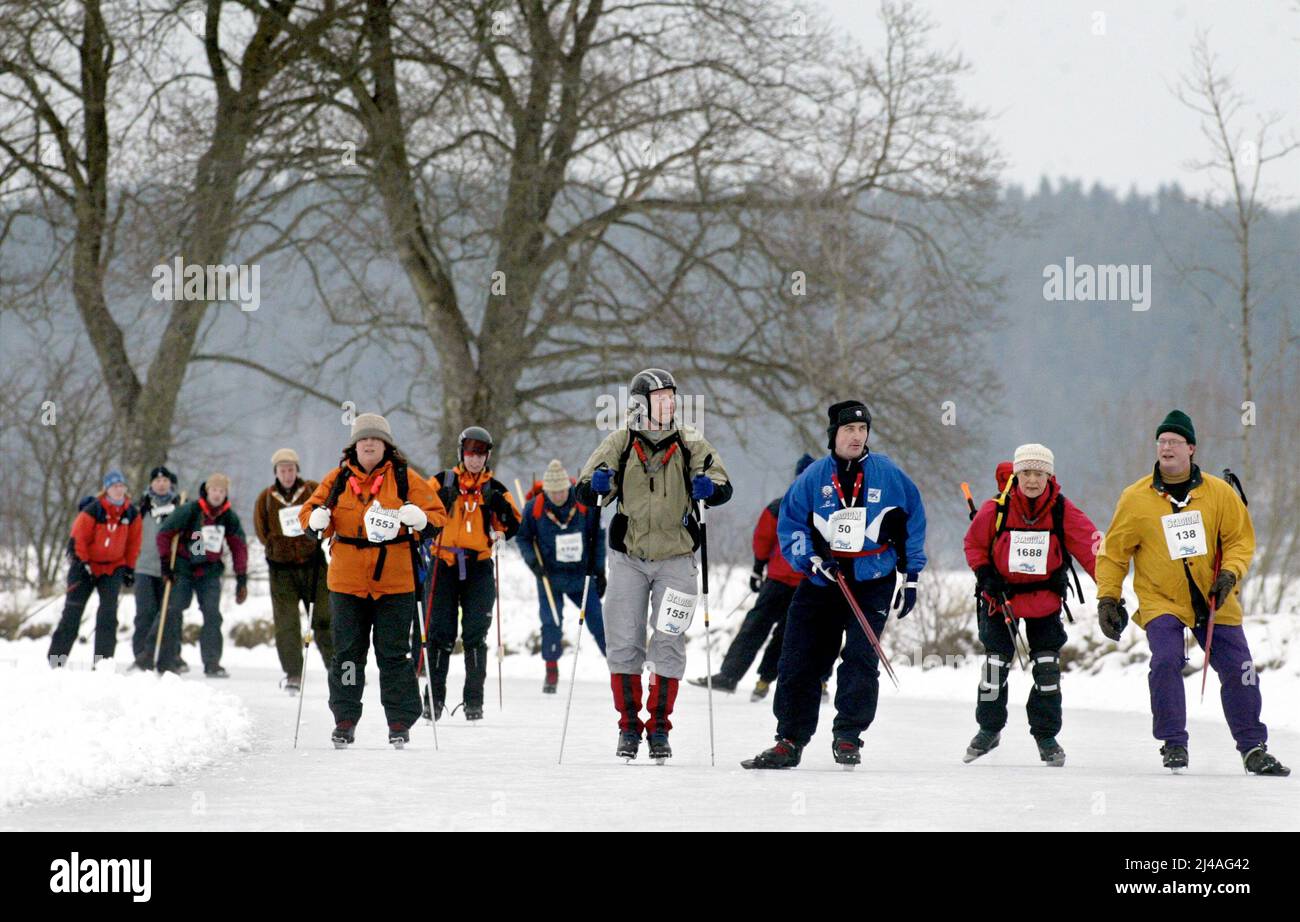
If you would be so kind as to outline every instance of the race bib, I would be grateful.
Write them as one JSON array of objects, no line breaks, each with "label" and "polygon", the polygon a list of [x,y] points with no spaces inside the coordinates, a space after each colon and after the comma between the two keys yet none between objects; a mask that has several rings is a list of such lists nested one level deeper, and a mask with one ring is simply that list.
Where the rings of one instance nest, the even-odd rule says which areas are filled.
[{"label": "race bib", "polygon": [[297,537],[305,534],[299,521],[299,513],[302,508],[300,504],[279,509],[278,513],[281,530],[284,537]]},{"label": "race bib", "polygon": [[202,546],[205,553],[220,553],[222,549],[222,545],[224,537],[224,525],[205,525],[201,527]]},{"label": "race bib", "polygon": [[692,622],[697,598],[694,594],[685,593],[669,588],[665,592],[659,607],[656,630],[666,634],[675,636],[685,634]]},{"label": "race bib", "polygon": [[583,549],[582,534],[577,532],[570,534],[557,534],[555,541],[555,551],[557,563],[572,563],[581,561]]},{"label": "race bib", "polygon": [[1047,572],[1047,563],[1050,535],[1049,531],[1010,531],[1009,564],[1009,572],[1030,575],[1044,576]]},{"label": "race bib", "polygon": [[1205,555],[1208,551],[1201,511],[1196,510],[1174,513],[1160,517],[1171,559],[1176,560]]},{"label": "race bib", "polygon": [[384,509],[376,498],[366,513],[364,518],[367,540],[373,543],[381,543],[391,540],[397,536],[400,526],[397,509]]},{"label": "race bib", "polygon": [[847,552],[856,552],[862,550],[866,533],[866,507],[850,507],[840,509],[832,513],[829,518],[830,533],[830,544],[832,551]]}]

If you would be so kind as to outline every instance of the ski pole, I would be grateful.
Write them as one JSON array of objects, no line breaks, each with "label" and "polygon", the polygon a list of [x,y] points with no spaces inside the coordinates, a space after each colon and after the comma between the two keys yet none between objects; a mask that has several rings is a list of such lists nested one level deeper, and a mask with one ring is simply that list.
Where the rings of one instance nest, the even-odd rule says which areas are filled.
[{"label": "ski pole", "polygon": [[896,689],[899,687],[897,679],[891,664],[884,653],[877,636],[865,616],[849,588],[842,573],[836,571],[836,580],[851,609],[874,649]]},{"label": "ski pole", "polygon": [[442,533],[439,531],[439,535],[430,557],[430,567],[429,588],[424,597],[424,616],[421,625],[421,647],[416,662],[416,673],[418,677],[422,668],[429,668],[425,662],[426,650],[425,644],[431,617],[431,610],[435,592],[440,554]]},{"label": "ski pole", "polygon": [[499,549],[500,541],[494,541],[492,547],[494,590],[496,605],[496,625],[497,645],[496,656],[498,668],[498,702],[499,710],[503,709],[503,689],[502,666],[504,654],[504,649],[502,641],[501,630],[500,586],[499,577]]},{"label": "ski pole", "polygon": [[[700,529],[701,562],[702,572],[702,598],[704,610],[704,621],[706,644],[706,660],[708,699],[710,750],[711,766],[715,766],[714,719],[712,694],[711,639],[709,631],[710,623],[707,542],[707,532],[704,509],[704,503],[701,499],[697,504]],[[711,462],[711,455],[705,462],[703,470],[707,470]]]},{"label": "ski pole", "polygon": [[[421,652],[427,647],[427,637],[428,609],[425,605],[424,597],[418,586],[418,553],[417,549],[418,539],[411,532],[409,544],[414,592],[417,603],[416,615],[421,627]],[[439,749],[436,721],[432,711],[433,707],[431,668],[426,668],[426,691],[429,697],[431,722],[433,727],[435,750]],[[431,566],[437,567],[437,557],[433,556],[431,560]],[[417,657],[416,668],[417,681],[418,683],[419,661]],[[436,568],[434,572],[436,578]]]},{"label": "ski pole", "polygon": [[[1207,623],[1205,649],[1205,661],[1203,666],[1202,675],[1201,704],[1203,703],[1210,662],[1211,649],[1217,598],[1213,591],[1208,601],[1209,615]],[[1211,587],[1216,580],[1221,568],[1222,549],[1220,545],[1216,550]]]},{"label": "ski pole", "polygon": [[[294,724],[294,749],[298,749],[298,732],[303,725],[303,699],[307,694],[307,666],[312,650],[312,611],[316,606],[316,590],[320,587],[321,563],[312,563],[311,593],[307,598],[307,632],[303,637],[303,670],[298,677],[298,719]],[[324,564],[324,554],[320,562]]]},{"label": "ski pole", "polygon": [[977,513],[977,509],[970,489],[969,483],[963,481],[960,486],[968,505],[969,511],[969,519],[973,521]]},{"label": "ski pole", "polygon": [[85,582],[84,578],[65,588],[62,593],[53,597],[47,601],[41,604],[34,610],[19,621],[17,627],[20,627],[36,615],[48,608],[56,602],[65,598],[70,592],[79,587]]},{"label": "ski pole", "polygon": [[[595,552],[594,543],[588,549],[587,571],[584,580],[580,604],[576,643],[574,649],[570,686],[567,698],[558,764],[562,764],[563,755],[574,689],[576,682],[576,670],[585,620],[585,612],[591,580],[595,565]],[[597,494],[595,511],[592,530],[598,532],[604,495]]]}]

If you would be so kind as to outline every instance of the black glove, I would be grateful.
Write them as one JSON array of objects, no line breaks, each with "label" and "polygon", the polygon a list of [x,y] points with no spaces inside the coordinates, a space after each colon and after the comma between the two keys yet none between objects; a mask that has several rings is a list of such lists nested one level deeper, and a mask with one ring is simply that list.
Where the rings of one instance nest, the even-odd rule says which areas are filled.
[{"label": "black glove", "polygon": [[242,605],[246,600],[248,595],[247,582],[247,574],[237,574],[236,579],[236,605]]},{"label": "black glove", "polygon": [[160,555],[160,576],[166,582],[174,582],[175,573],[169,559]]},{"label": "black glove", "polygon": [[752,592],[759,593],[763,580],[763,572],[767,562],[756,559],[754,562],[753,571],[749,578],[749,587]]},{"label": "black glove", "polygon": [[487,500],[488,509],[503,521],[511,521],[513,518],[513,511],[503,490],[498,490],[491,493]]},{"label": "black glove", "polygon": [[605,574],[597,572],[594,576],[596,587],[597,597],[603,599],[607,586],[607,578]]},{"label": "black glove", "polygon": [[544,575],[544,569],[540,561],[536,559],[533,559],[528,561],[529,568],[537,578],[541,579]]},{"label": "black glove", "polygon": [[1236,583],[1236,575],[1229,570],[1220,570],[1211,588],[1210,593],[1214,600],[1216,610],[1221,609],[1228,599]]},{"label": "black glove", "polygon": [[79,584],[91,578],[91,574],[86,563],[78,558],[72,556],[67,576],[67,583],[69,587]]},{"label": "black glove", "polygon": [[1107,638],[1118,642],[1129,618],[1123,599],[1105,598],[1099,598],[1097,602],[1098,616],[1102,631]]},{"label": "black glove", "polygon": [[984,594],[996,599],[1007,589],[1007,582],[995,567],[989,563],[976,569],[975,573],[977,581],[977,592]]},{"label": "black glove", "polygon": [[133,569],[128,567],[123,566],[118,568],[117,572],[121,573],[123,586],[128,587],[128,588],[133,586],[135,581],[135,574]]}]

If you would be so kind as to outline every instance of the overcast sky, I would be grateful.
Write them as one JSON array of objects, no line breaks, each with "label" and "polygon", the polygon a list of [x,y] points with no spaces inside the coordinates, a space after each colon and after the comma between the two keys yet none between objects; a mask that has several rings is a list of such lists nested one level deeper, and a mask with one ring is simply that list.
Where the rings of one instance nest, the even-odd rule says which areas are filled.
[{"label": "overcast sky", "polygon": [[[1181,105],[1170,90],[1189,66],[1197,29],[1208,30],[1211,46],[1247,101],[1252,126],[1254,113],[1275,112],[1284,115],[1283,130],[1300,137],[1300,0],[1125,0],[916,0],[936,22],[939,42],[958,48],[974,69],[960,87],[967,98],[994,112],[993,132],[1009,165],[1004,178],[1032,189],[1043,174],[1099,181],[1124,193],[1133,184],[1142,192],[1176,179],[1186,191],[1201,192],[1208,188],[1208,180],[1187,167],[1188,158],[1205,156],[1207,146],[1199,133],[1198,116]],[[876,0],[815,0],[838,22],[871,48],[880,46]],[[1300,207],[1300,155],[1299,151],[1264,174],[1291,207]],[[1094,16],[1104,14],[1104,35],[1094,35]]]}]

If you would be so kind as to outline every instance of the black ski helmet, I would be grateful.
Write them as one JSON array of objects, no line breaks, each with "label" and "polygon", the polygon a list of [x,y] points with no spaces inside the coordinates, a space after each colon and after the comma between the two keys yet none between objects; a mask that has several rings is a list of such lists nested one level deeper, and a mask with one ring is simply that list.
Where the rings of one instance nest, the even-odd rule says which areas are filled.
[{"label": "black ski helmet", "polygon": [[676,393],[677,387],[673,375],[664,369],[656,368],[649,368],[636,373],[629,386],[629,412],[632,417],[649,417],[649,395],[652,391],[668,388]]},{"label": "black ski helmet", "polygon": [[477,426],[469,426],[461,432],[458,439],[458,460],[463,463],[464,459],[464,446],[466,441],[472,439],[482,442],[488,446],[489,457],[494,444],[491,435],[485,428]]}]

